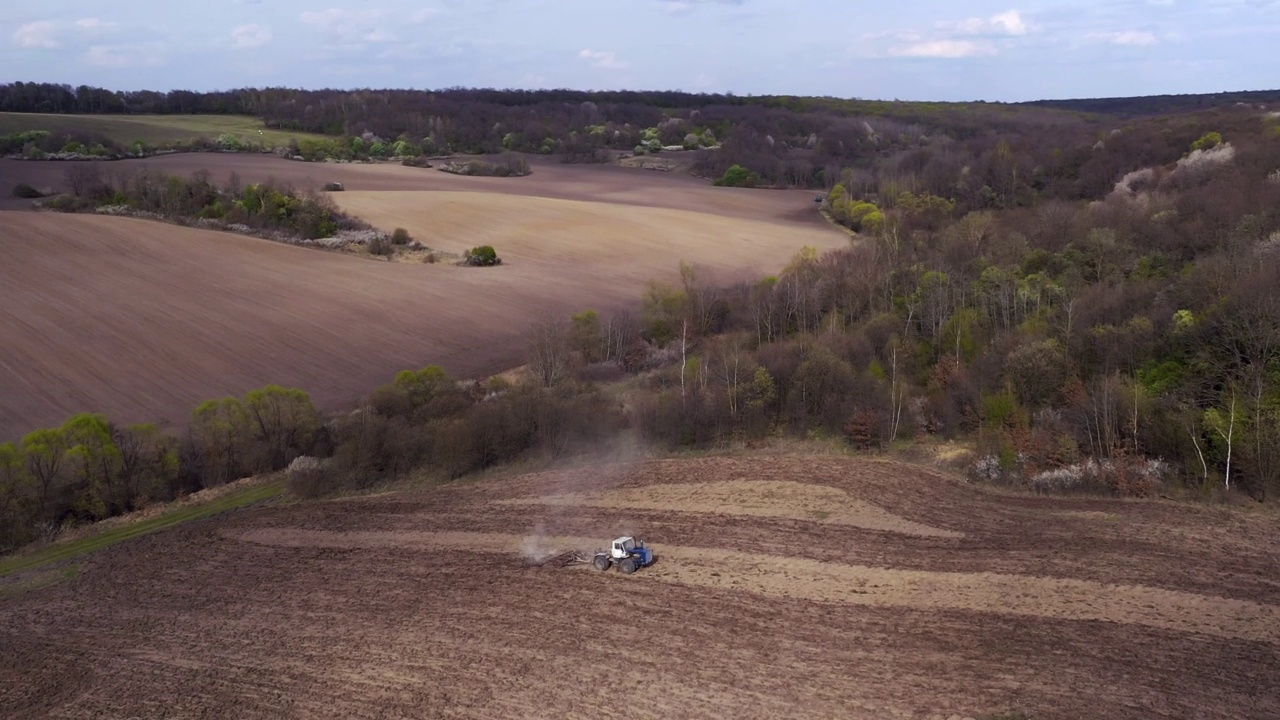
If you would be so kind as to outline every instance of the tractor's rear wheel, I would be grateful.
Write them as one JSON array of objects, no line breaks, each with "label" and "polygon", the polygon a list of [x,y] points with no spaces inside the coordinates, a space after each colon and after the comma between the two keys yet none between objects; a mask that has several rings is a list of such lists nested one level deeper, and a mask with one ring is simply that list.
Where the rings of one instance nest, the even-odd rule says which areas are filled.
[{"label": "tractor's rear wheel", "polygon": [[630,574],[635,572],[638,566],[636,558],[628,557],[619,562],[619,571],[624,574]]},{"label": "tractor's rear wheel", "polygon": [[600,571],[605,571],[609,569],[611,563],[609,557],[602,555],[596,555],[593,561],[593,564],[596,569]]}]

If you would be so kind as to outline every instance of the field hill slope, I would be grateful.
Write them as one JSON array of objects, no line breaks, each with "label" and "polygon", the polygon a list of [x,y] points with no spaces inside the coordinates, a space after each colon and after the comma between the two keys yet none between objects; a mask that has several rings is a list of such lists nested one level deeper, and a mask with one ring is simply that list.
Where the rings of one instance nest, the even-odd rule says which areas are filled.
[{"label": "field hill slope", "polygon": [[349,193],[341,202],[376,221],[407,227],[434,246],[458,251],[491,242],[509,262],[494,269],[375,262],[235,235],[126,218],[22,212],[0,212],[0,282],[7,302],[0,309],[0,364],[8,381],[0,402],[0,438],[14,438],[36,427],[56,425],[75,412],[104,412],[117,422],[183,421],[198,402],[274,383],[304,388],[325,408],[357,400],[401,370],[439,363],[457,376],[498,371],[524,363],[523,332],[543,312],[605,311],[635,303],[649,280],[675,281],[680,260],[702,265],[722,280],[776,272],[804,244],[828,250],[848,242],[844,235],[823,225],[801,227],[692,212],[483,193]]},{"label": "field hill slope", "polygon": [[[1139,715],[1212,718],[1271,717],[1280,713],[1273,672],[1280,659],[1280,556],[1272,515],[1165,503],[995,495],[927,468],[897,462],[756,451],[745,455],[598,465],[412,491],[253,509],[120,544],[85,559],[76,578],[0,600],[0,687],[0,715],[65,718],[203,713],[244,717],[539,717],[553,707],[557,717],[1130,718]],[[624,533],[638,533],[657,552],[658,563],[631,576],[546,561],[565,550],[591,550]],[[622,670],[636,687],[618,688]]]}]

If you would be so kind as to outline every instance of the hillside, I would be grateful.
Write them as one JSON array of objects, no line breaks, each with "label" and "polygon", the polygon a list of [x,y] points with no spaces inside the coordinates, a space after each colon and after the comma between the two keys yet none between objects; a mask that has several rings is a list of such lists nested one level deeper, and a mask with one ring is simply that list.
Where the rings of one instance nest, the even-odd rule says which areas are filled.
[{"label": "hillside", "polygon": [[[807,194],[777,193],[769,204],[750,203],[750,192],[689,185],[677,191],[646,173],[603,173],[600,183],[540,181],[543,192],[592,199],[576,200],[510,196],[493,192],[510,186],[398,166],[352,167],[349,186],[405,187],[424,176],[432,187],[471,188],[468,192],[349,191],[336,199],[388,228],[402,226],[431,245],[458,253],[490,241],[510,260],[494,270],[374,262],[234,235],[127,218],[0,211],[0,282],[9,292],[0,316],[0,340],[10,384],[0,401],[0,437],[16,439],[36,427],[57,424],[75,412],[104,412],[121,422],[184,421],[199,402],[273,383],[305,388],[327,409],[355,402],[402,370],[438,363],[462,377],[499,371],[525,363],[525,331],[540,314],[616,309],[635,303],[651,280],[675,281],[680,261],[701,265],[710,278],[754,277],[781,266],[805,244],[829,250],[847,244],[847,237],[820,221]],[[315,166],[270,159],[264,164],[227,166],[251,178],[296,168],[315,173]],[[614,203],[579,188],[613,189],[648,206]],[[669,201],[686,209],[652,207]],[[803,213],[805,223],[788,222]],[[732,237],[732,252],[721,244]]]},{"label": "hillside", "polygon": [[[197,712],[242,717],[533,717],[555,707],[557,717],[928,718],[940,717],[1131,718],[1135,713],[1207,718],[1269,717],[1280,712],[1272,676],[1280,657],[1280,568],[1274,516],[1174,504],[1007,496],[984,491],[925,467],[863,459],[765,451],[737,456],[602,464],[478,482],[321,502],[260,507],[138,539],[81,560],[75,578],[0,600],[0,686],[0,715],[79,718]],[[625,532],[640,535],[658,554],[658,563],[631,576],[545,562],[566,549],[590,550]]]}]

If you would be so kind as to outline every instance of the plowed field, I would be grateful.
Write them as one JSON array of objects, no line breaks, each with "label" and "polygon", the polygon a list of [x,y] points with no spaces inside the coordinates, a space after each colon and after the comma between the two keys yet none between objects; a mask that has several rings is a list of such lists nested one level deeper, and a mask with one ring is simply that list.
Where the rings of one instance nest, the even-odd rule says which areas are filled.
[{"label": "plowed field", "polygon": [[[1280,536],[1275,515],[1168,503],[1049,499],[991,494],[925,468],[890,462],[758,454],[598,466],[393,494],[248,510],[117,546],[88,559],[79,577],[0,602],[0,715],[16,717],[669,718],[973,718],[1020,713],[1029,718],[1264,718],[1280,716]],[[543,562],[567,550],[589,550],[624,532],[640,534],[657,551],[658,563],[629,576]]]},{"label": "plowed field", "polygon": [[[180,425],[199,402],[273,383],[301,387],[328,410],[355,402],[401,370],[439,363],[461,377],[504,370],[524,363],[526,328],[544,314],[634,307],[650,280],[675,281],[681,260],[700,266],[708,283],[775,274],[800,247],[839,248],[848,238],[821,222],[807,193],[726,190],[686,177],[607,167],[577,168],[542,162],[530,178],[469,178],[395,165],[316,165],[255,156],[206,154],[104,164],[103,172],[127,172],[141,165],[176,174],[207,168],[217,176],[237,172],[245,182],[276,177],[307,188],[338,177],[350,192],[333,194],[342,206],[387,229],[402,226],[433,247],[456,252],[491,243],[505,260],[502,267],[483,269],[378,262],[233,235],[126,218],[0,210],[0,441],[16,438],[35,427],[57,425],[75,412],[103,412],[121,422],[169,421]],[[20,176],[36,186],[57,185],[67,165],[0,160],[0,175],[9,186]]]}]

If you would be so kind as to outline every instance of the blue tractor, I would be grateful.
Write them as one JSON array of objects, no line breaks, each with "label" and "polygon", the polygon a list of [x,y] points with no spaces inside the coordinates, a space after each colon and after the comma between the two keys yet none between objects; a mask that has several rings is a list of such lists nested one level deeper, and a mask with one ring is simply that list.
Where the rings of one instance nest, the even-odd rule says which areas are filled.
[{"label": "blue tractor", "polygon": [[597,570],[606,571],[612,566],[616,566],[619,572],[626,574],[634,573],[638,569],[652,565],[655,559],[654,553],[644,545],[643,541],[631,536],[624,536],[614,540],[609,551],[597,551],[592,562]]}]

